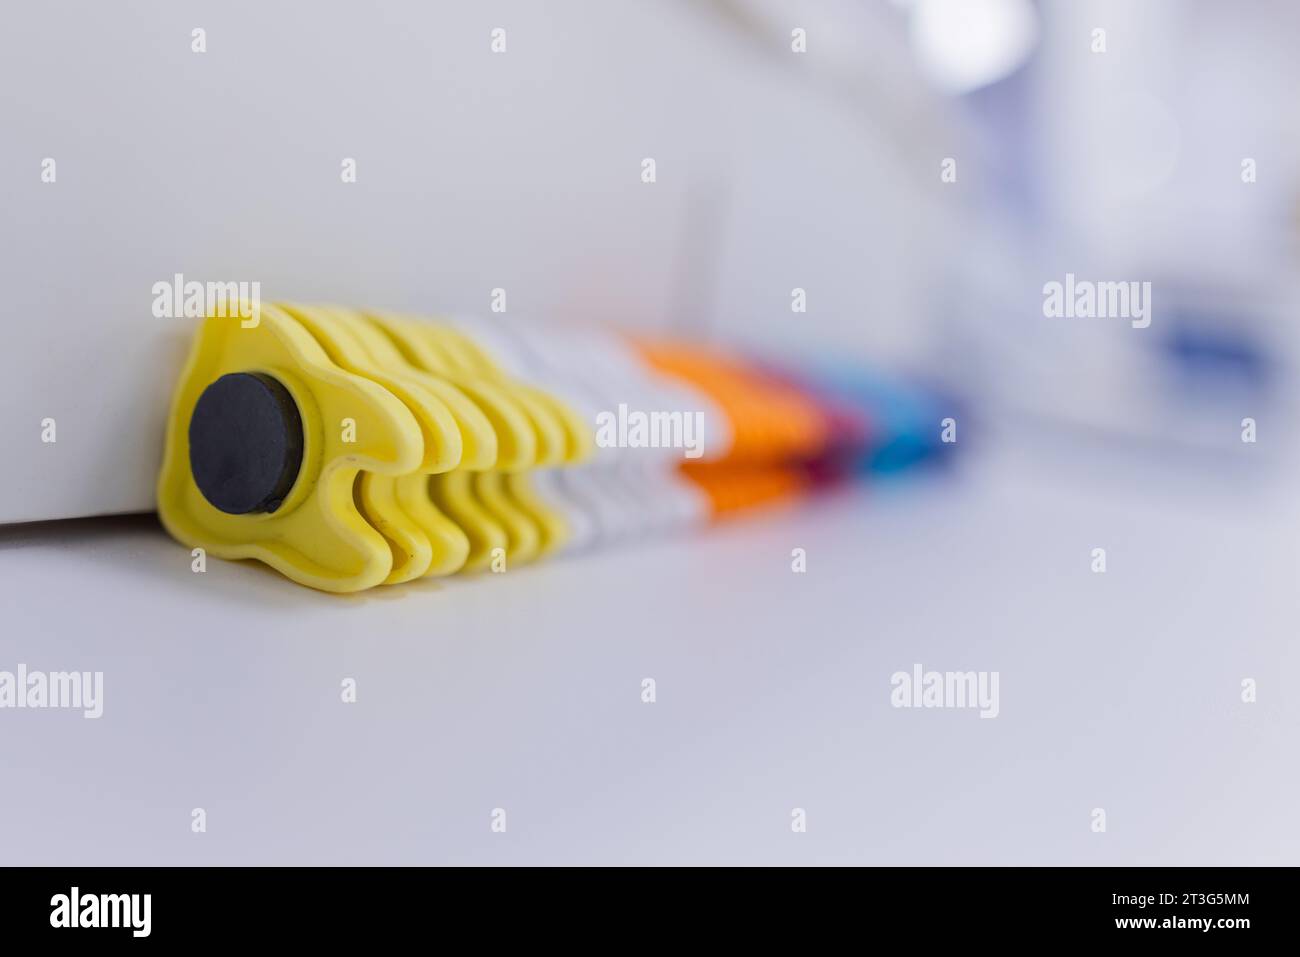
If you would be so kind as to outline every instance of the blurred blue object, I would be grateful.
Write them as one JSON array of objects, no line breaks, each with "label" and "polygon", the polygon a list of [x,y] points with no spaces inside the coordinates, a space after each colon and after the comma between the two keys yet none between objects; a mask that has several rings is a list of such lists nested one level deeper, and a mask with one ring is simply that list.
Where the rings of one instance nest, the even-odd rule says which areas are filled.
[{"label": "blurred blue object", "polygon": [[1184,312],[1176,316],[1164,343],[1165,352],[1174,365],[1175,374],[1182,385],[1198,389],[1209,387],[1244,389],[1260,392],[1269,392],[1273,384],[1275,369],[1266,344],[1250,331],[1227,321],[1223,317]]},{"label": "blurred blue object", "polygon": [[[883,476],[904,472],[923,464],[934,465],[946,463],[954,450],[959,429],[964,427],[961,404],[955,398],[925,384],[857,367],[835,364],[816,368],[809,376],[812,391],[829,403],[848,406],[861,411],[870,423],[869,441],[851,462],[852,471]],[[952,441],[944,441],[945,419],[951,419]]]}]

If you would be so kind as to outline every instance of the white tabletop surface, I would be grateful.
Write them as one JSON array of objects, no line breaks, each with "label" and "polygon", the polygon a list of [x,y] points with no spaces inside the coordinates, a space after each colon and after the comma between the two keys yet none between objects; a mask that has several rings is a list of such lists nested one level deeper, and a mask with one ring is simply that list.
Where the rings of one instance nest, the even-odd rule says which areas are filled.
[{"label": "white tabletop surface", "polygon": [[[211,561],[203,575],[149,517],[0,528],[0,669],[102,670],[105,713],[96,721],[70,711],[0,710],[0,864],[237,864],[480,863],[1295,864],[1300,855],[1297,791],[1297,511],[1283,481],[1091,457],[1057,466],[971,457],[954,475],[860,490],[691,535],[511,570],[504,575],[380,589],[351,599],[311,592],[254,565]],[[918,662],[927,669],[998,671],[1001,713],[992,721],[967,711],[893,709],[889,676]],[[807,549],[807,573],[791,573],[791,548]],[[1090,571],[1092,548],[1107,548],[1107,573]],[[1258,701],[1241,702],[1242,679],[1257,680]],[[358,702],[341,702],[343,679],[357,680]],[[807,833],[791,831],[792,809],[806,810]],[[206,810],[207,832],[191,831],[191,810]],[[493,808],[506,809],[506,833],[491,831]],[[655,678],[657,701],[640,701],[644,677]],[[1091,830],[1093,808],[1106,809],[1106,833]]]}]

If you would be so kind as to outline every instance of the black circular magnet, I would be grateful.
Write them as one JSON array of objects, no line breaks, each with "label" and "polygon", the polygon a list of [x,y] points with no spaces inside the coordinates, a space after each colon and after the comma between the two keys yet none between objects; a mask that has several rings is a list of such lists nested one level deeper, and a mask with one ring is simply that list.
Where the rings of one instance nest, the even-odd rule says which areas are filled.
[{"label": "black circular magnet", "polygon": [[303,427],[298,409],[289,391],[277,380],[262,373],[233,373],[224,375],[207,386],[193,410],[188,429],[191,473],[199,490],[210,504],[229,515],[276,511],[292,487],[301,466],[303,451]]}]

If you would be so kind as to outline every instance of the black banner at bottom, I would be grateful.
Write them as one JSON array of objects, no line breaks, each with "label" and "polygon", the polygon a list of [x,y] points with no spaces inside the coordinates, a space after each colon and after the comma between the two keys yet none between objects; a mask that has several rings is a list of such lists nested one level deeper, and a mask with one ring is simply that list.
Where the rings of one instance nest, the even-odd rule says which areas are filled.
[{"label": "black banner at bottom", "polygon": [[[696,940],[716,935],[763,940],[787,934],[809,941],[878,928],[920,933],[925,943],[1069,940],[1100,937],[1160,945],[1204,940],[1230,946],[1261,930],[1270,937],[1287,928],[1278,900],[1287,871],[1235,868],[1099,868],[713,869],[591,870],[364,868],[37,868],[0,870],[0,921],[7,943],[35,938],[84,945],[151,941],[211,944],[291,939],[298,945],[418,941],[421,931],[472,933],[494,944],[514,933],[533,944],[590,939],[612,945],[625,936],[648,939],[683,928]],[[663,945],[682,937],[660,937]]]}]

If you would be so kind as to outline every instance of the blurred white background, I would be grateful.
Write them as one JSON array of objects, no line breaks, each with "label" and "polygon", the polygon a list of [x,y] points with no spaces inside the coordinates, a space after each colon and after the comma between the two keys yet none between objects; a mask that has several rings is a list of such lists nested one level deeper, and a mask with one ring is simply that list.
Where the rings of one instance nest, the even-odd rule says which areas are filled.
[{"label": "blurred white background", "polygon": [[[437,3],[85,2],[15,5],[0,32],[0,274],[5,286],[0,523],[150,510],[167,403],[192,326],[151,316],[152,283],[170,278],[260,280],[264,296],[485,314],[494,287],[528,318],[664,330],[763,349],[831,354],[926,376],[963,399],[961,469],[914,487],[857,493],[692,539],[522,571],[506,582],[458,582],[341,600],[300,590],[260,569],[217,563],[198,581],[185,551],[139,520],[0,528],[0,665],[104,670],[105,718],[35,712],[0,715],[2,860],[15,863],[464,862],[1294,863],[1300,846],[1293,742],[1296,729],[1296,275],[1300,180],[1300,7],[1284,2],[991,0]],[[912,666],[1002,671],[1002,716],[890,710],[888,675]],[[1042,286],[1065,277],[1153,283],[1153,324],[1044,318]],[[498,842],[486,814],[500,804],[520,823]],[[636,695],[643,675],[659,679],[660,703],[646,709]],[[337,704],[341,676],[361,682],[355,710]],[[191,807],[210,807],[210,834],[188,832]],[[793,806],[809,809],[806,842],[788,832]],[[788,573],[793,546],[809,548],[809,575]],[[40,446],[37,422],[58,419],[58,446]],[[1110,832],[1091,834],[1088,813],[1106,806]],[[808,313],[790,313],[791,288],[807,289]],[[1111,556],[1105,576],[1088,570],[1096,546]],[[357,159],[358,183],[340,183],[342,158]],[[1245,677],[1260,682],[1256,705],[1238,697]],[[57,159],[57,184],[40,182],[43,158]],[[1258,443],[1240,442],[1244,417],[1258,421]],[[490,52],[494,27],[507,29],[507,53]],[[207,53],[191,53],[192,28],[206,29]],[[657,182],[640,182],[644,157],[656,159]]]}]

